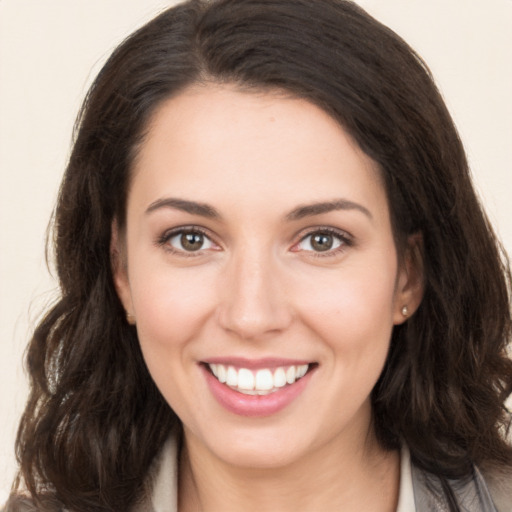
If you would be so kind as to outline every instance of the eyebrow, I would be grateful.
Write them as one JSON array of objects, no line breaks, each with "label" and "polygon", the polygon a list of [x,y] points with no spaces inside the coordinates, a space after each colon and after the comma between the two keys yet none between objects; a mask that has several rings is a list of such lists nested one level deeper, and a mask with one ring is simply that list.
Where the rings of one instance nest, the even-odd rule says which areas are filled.
[{"label": "eyebrow", "polygon": [[299,206],[286,215],[286,219],[289,221],[294,221],[302,219],[306,217],[318,215],[338,210],[354,210],[359,211],[372,220],[373,216],[369,210],[360,204],[344,199],[338,199],[336,200],[311,204],[309,205]]},{"label": "eyebrow", "polygon": [[188,200],[173,198],[163,198],[157,200],[150,204],[146,211],[147,214],[162,208],[170,208],[183,211],[195,215],[197,215],[213,219],[218,219],[221,217],[217,210],[208,204]]},{"label": "eyebrow", "polygon": [[[366,215],[369,219],[374,219],[369,210],[360,204],[344,199],[338,199],[331,201],[323,202],[300,206],[294,209],[285,216],[286,221],[296,221],[311,216],[319,215],[333,211],[340,210],[354,210],[359,211]],[[175,198],[163,198],[157,200],[150,204],[146,211],[147,214],[159,209],[165,208],[169,208],[178,210],[212,219],[219,219],[222,217],[215,208],[205,203]]]}]

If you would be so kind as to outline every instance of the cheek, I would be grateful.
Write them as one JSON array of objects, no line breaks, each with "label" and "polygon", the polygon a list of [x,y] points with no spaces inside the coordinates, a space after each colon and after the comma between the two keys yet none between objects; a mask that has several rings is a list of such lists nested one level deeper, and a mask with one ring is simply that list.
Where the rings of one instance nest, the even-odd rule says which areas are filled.
[{"label": "cheek", "polygon": [[301,297],[300,303],[301,315],[305,322],[327,342],[333,351],[342,351],[357,356],[366,356],[368,352],[379,357],[386,353],[393,325],[395,277],[396,266],[392,260],[387,265],[373,266],[346,267],[338,273],[332,272],[315,282],[315,287],[303,286],[295,295]]},{"label": "cheek", "polygon": [[212,298],[211,286],[205,286],[205,275],[202,280],[182,272],[173,272],[168,269],[157,271],[157,267],[153,267],[153,271],[147,271],[132,275],[132,293],[134,308],[137,320],[137,331],[142,353],[150,374],[163,396],[180,418],[186,418],[189,410],[188,398],[190,393],[190,372],[195,370],[194,348],[211,310]]},{"label": "cheek", "polygon": [[145,353],[150,352],[172,351],[184,344],[195,336],[201,329],[212,307],[212,286],[207,286],[208,277],[193,270],[176,272],[169,268],[159,270],[156,266],[152,269],[131,275],[132,291],[132,299],[137,320],[137,328],[141,345]]}]

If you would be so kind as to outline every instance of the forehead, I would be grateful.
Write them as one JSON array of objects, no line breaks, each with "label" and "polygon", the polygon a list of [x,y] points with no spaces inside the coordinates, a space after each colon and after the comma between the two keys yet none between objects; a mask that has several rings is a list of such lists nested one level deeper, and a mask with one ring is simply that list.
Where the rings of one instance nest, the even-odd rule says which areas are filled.
[{"label": "forehead", "polygon": [[163,103],[154,114],[138,153],[134,167],[133,186],[143,187],[148,198],[164,194],[179,194],[208,202],[215,196],[241,200],[260,195],[263,201],[293,206],[298,202],[332,199],[349,193],[353,198],[368,201],[382,200],[385,195],[378,167],[359,147],[338,122],[317,106],[303,99],[294,98],[280,91],[260,92],[242,91],[233,86],[207,85],[192,87]]}]

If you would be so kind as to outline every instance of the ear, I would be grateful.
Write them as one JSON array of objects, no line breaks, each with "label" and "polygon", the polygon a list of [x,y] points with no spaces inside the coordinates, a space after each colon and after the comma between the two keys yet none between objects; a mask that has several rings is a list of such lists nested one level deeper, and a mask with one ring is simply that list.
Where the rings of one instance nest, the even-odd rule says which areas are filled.
[{"label": "ear", "polygon": [[397,283],[395,295],[394,325],[403,324],[418,308],[422,300],[424,292],[424,272],[423,249],[423,238],[421,233],[417,233],[410,236],[407,241],[407,245],[400,263],[397,278]]},{"label": "ear", "polygon": [[123,236],[120,232],[118,224],[115,219],[112,224],[110,247],[110,257],[112,273],[115,288],[118,296],[127,314],[127,322],[134,323],[135,316],[134,315],[132,299],[128,276],[126,250],[126,244]]}]

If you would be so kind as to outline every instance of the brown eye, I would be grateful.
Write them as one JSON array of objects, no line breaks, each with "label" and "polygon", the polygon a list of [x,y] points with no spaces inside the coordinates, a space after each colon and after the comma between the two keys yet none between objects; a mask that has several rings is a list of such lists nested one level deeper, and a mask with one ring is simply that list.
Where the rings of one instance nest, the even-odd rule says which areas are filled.
[{"label": "brown eye", "polygon": [[185,251],[196,251],[201,249],[203,245],[204,241],[204,236],[200,233],[183,233],[180,239],[181,245]]},{"label": "brown eye", "polygon": [[311,247],[316,251],[321,252],[330,250],[333,246],[334,242],[334,237],[329,234],[320,233],[312,236],[311,239]]},{"label": "brown eye", "polygon": [[204,234],[199,231],[180,231],[168,237],[165,243],[170,245],[175,250],[179,252],[186,252],[190,253],[213,248],[214,246],[213,242]]},{"label": "brown eye", "polygon": [[338,249],[342,249],[346,246],[350,246],[350,240],[344,233],[332,233],[329,231],[318,230],[320,231],[312,232],[304,237],[296,246],[296,250],[315,253],[326,253],[330,252],[334,253]]}]

